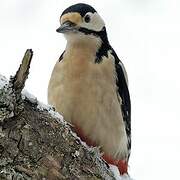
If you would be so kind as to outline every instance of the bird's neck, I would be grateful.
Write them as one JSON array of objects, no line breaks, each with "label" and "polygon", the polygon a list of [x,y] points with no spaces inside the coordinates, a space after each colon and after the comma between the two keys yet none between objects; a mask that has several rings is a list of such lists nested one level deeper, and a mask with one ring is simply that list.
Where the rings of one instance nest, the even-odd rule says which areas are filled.
[{"label": "bird's neck", "polygon": [[66,34],[65,36],[67,40],[66,50],[67,54],[69,54],[72,56],[70,57],[76,56],[76,57],[80,56],[87,59],[87,57],[96,63],[100,63],[102,59],[103,56],[107,56],[108,52],[111,48],[107,37],[106,28],[104,27],[102,31],[99,32],[95,32],[97,33],[93,35],[79,34]]},{"label": "bird's neck", "polygon": [[[101,46],[102,42],[99,39],[91,37],[82,38],[78,37],[72,38],[72,37],[68,39],[67,38],[66,52],[69,52],[67,53],[72,55],[70,56],[78,56],[83,58],[83,57],[88,59],[92,59],[93,60],[95,58],[96,54]],[[88,57],[90,58],[87,58]]]}]

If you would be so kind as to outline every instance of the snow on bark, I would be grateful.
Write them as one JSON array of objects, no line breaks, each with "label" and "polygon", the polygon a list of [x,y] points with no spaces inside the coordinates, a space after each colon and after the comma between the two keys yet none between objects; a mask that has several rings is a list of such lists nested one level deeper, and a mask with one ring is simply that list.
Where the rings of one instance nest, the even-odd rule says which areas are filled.
[{"label": "snow on bark", "polygon": [[8,84],[8,80],[3,76],[0,74],[0,89],[1,89],[6,85],[4,84]]}]

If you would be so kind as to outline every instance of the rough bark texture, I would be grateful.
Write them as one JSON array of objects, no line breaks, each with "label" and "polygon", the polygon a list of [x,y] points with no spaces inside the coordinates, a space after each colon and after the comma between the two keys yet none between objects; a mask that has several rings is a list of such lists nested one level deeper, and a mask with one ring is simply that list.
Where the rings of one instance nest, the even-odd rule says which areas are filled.
[{"label": "rough bark texture", "polygon": [[[0,180],[3,179],[45,179],[53,180],[66,179],[107,179],[109,180],[114,179],[112,172],[109,170],[108,166],[100,157],[98,149],[94,148],[89,148],[81,142],[81,140],[72,132],[69,124],[65,123],[62,119],[58,118],[52,107],[44,108],[40,105],[36,99],[30,99],[24,95],[20,94],[23,88],[29,72],[30,63],[32,58],[32,50],[27,50],[24,57],[21,65],[15,76],[9,79],[11,80],[7,84],[1,76],[0,80],[1,84],[0,89]],[[56,116],[52,116],[53,112]]]}]

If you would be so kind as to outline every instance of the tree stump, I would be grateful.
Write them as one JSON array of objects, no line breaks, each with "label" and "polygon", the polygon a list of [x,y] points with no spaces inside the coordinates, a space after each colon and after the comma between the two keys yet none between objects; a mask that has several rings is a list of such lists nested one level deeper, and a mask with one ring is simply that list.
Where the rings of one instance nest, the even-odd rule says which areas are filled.
[{"label": "tree stump", "polygon": [[62,116],[55,112],[53,107],[44,105],[38,102],[36,98],[23,91],[24,85],[29,73],[30,64],[33,54],[32,50],[28,49],[25,54],[21,64],[15,76],[10,78],[9,82],[2,76],[0,76],[0,179],[16,180],[30,180],[28,179],[37,180],[42,179],[46,180],[78,179],[82,180],[87,179],[106,179],[108,180],[115,179],[107,164],[101,158],[98,148],[91,148],[81,141],[71,129],[72,129],[71,125],[64,121]]}]

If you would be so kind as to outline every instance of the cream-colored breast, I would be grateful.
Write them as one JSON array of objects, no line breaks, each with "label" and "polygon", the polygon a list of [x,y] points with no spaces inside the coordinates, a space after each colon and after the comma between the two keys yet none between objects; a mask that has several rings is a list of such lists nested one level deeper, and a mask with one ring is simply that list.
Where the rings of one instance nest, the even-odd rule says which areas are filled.
[{"label": "cream-colored breast", "polygon": [[48,98],[49,104],[52,104],[56,109],[59,112],[64,116],[64,119],[79,126],[83,131],[85,135],[102,147],[103,151],[111,155],[115,158],[121,159],[127,157],[127,139],[125,129],[123,122],[122,114],[116,91],[116,81],[113,57],[109,54],[108,58],[104,57],[102,62],[98,64],[95,64],[93,55],[88,50],[83,53],[81,49],[77,50],[69,52],[65,52],[64,56],[62,61],[56,63],[49,83],[48,92]]}]

